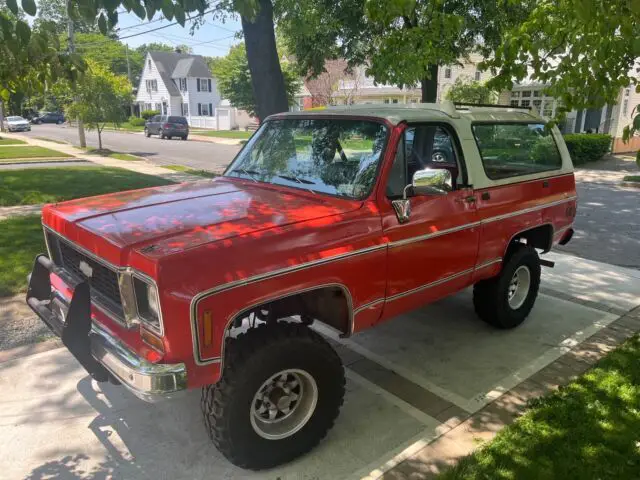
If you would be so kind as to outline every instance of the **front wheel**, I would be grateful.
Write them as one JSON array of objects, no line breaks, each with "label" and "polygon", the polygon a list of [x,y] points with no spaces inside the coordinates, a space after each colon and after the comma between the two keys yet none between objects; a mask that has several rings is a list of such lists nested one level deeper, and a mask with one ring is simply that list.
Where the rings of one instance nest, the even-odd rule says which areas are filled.
[{"label": "front wheel", "polygon": [[144,133],[145,137],[149,138],[151,135],[150,131],[145,126],[144,131]]},{"label": "front wheel", "polygon": [[502,270],[498,276],[478,282],[474,287],[473,296],[475,311],[482,320],[495,327],[503,329],[513,328],[519,325],[526,319],[533,307],[539,290],[541,270],[539,257],[535,249],[529,246],[517,244],[505,258]]},{"label": "front wheel", "polygon": [[227,459],[239,467],[253,469],[270,468],[294,459],[315,447],[333,425],[344,399],[345,387],[345,375],[340,359],[328,343],[319,335],[303,325],[282,323],[272,326],[262,326],[238,337],[228,345],[223,376],[217,384],[203,388],[201,404],[208,433],[214,444]]},{"label": "front wheel", "polygon": [[161,139],[165,139],[166,137],[167,136],[163,133],[162,129],[159,129],[158,134]]}]

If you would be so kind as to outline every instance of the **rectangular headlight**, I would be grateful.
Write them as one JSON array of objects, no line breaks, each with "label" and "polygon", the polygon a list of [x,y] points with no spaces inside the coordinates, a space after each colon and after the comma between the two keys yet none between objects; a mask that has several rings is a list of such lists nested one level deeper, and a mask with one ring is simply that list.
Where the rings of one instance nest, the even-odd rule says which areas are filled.
[{"label": "rectangular headlight", "polygon": [[161,332],[161,326],[160,319],[161,317],[158,292],[155,285],[146,282],[134,275],[133,282],[136,300],[136,305],[139,319],[157,332]]}]

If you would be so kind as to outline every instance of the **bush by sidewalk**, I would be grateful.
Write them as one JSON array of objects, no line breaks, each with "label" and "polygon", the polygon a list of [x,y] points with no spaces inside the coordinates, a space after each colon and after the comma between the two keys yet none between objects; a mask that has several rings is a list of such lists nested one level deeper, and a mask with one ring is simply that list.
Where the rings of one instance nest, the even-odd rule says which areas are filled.
[{"label": "bush by sidewalk", "polygon": [[141,118],[133,116],[131,116],[128,121],[128,123],[132,126],[144,126],[146,121],[145,118]]},{"label": "bush by sidewalk", "polygon": [[610,151],[612,139],[611,135],[599,134],[566,134],[564,139],[571,156],[574,165],[581,165],[588,162],[596,161],[602,158],[606,153]]}]

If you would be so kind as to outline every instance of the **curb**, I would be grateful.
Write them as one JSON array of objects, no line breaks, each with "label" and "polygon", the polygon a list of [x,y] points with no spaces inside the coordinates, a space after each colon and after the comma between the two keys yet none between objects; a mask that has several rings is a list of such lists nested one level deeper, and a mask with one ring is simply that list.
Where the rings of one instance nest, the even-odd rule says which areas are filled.
[{"label": "curb", "polygon": [[634,181],[622,181],[620,185],[624,187],[626,187],[640,189],[640,182]]}]

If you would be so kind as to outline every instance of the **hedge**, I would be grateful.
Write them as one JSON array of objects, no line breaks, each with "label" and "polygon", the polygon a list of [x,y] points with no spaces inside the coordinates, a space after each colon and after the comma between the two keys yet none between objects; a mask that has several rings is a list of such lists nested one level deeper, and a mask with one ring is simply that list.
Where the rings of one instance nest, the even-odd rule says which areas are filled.
[{"label": "hedge", "polygon": [[142,111],[141,114],[142,118],[146,120],[156,115],[158,115],[161,113],[157,110],[144,110],[146,111]]},{"label": "hedge", "polygon": [[136,116],[131,116],[128,121],[130,125],[135,126],[144,126],[146,121],[145,120],[144,118],[134,117]]},{"label": "hedge", "polygon": [[601,134],[566,134],[564,139],[571,156],[574,165],[580,165],[588,162],[597,161],[610,151],[612,139],[611,135]]}]

